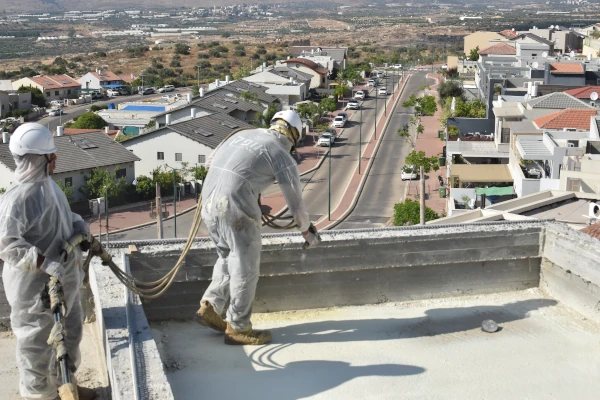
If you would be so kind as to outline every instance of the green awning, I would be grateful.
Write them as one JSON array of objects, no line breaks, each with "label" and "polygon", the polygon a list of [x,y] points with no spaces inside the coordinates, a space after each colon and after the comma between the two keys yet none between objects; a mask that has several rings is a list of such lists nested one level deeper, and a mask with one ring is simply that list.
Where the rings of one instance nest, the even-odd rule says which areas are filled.
[{"label": "green awning", "polygon": [[513,187],[491,187],[487,188],[476,188],[476,194],[479,195],[484,194],[487,196],[499,196],[512,195],[513,193]]}]

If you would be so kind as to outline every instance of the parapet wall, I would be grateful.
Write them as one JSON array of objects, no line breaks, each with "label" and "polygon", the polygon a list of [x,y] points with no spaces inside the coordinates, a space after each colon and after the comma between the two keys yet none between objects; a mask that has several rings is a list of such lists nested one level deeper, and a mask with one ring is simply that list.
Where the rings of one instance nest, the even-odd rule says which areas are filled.
[{"label": "parapet wall", "polygon": [[[522,223],[505,222],[501,223],[337,231],[327,231],[322,234],[323,245],[307,251],[301,249],[302,240],[299,234],[264,235],[260,277],[254,308],[256,312],[291,310],[363,304],[526,289],[539,285],[543,221]],[[149,320],[188,319],[193,317],[203,293],[209,283],[216,257],[212,244],[207,239],[200,239],[189,253],[173,287],[162,298],[143,305]],[[158,246],[155,242],[137,243],[138,252],[129,256],[132,273],[140,280],[156,280],[172,268],[179,256],[182,244],[169,241]]]}]

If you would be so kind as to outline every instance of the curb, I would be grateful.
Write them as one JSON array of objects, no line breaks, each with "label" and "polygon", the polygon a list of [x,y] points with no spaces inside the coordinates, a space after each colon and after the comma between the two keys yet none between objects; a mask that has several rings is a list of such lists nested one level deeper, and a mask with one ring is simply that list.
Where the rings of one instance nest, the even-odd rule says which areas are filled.
[{"label": "curb", "polygon": [[[373,153],[364,173],[358,188],[354,196],[351,204],[338,220],[332,222],[321,229],[322,230],[329,230],[333,228],[343,222],[354,209],[356,205],[364,187],[367,178],[380,146],[384,136],[386,136],[383,133],[380,137],[374,150]],[[407,78],[403,85],[395,102],[392,108],[393,111],[395,109],[406,86],[411,76],[412,75],[407,75]],[[386,131],[388,125],[391,118],[387,118],[381,133]]]},{"label": "curb", "polygon": [[[150,221],[148,222],[129,227],[123,228],[109,232],[109,235],[125,232],[136,229],[152,225],[158,223],[155,221]],[[182,211],[177,214],[177,216],[180,216],[188,213],[193,210],[198,206],[195,205]],[[175,216],[171,216],[164,219],[163,220],[163,221],[167,221],[175,218]],[[97,237],[100,235],[98,234],[92,236]],[[103,236],[106,233],[102,233]]]}]

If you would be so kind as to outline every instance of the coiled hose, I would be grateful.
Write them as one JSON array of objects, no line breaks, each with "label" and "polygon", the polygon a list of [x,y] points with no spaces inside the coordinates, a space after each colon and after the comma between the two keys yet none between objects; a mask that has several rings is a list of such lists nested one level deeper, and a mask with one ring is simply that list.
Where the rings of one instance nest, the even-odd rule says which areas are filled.
[{"label": "coiled hose", "polygon": [[[87,272],[92,257],[97,256],[102,260],[102,264],[108,266],[115,275],[127,288],[140,297],[146,299],[155,299],[161,296],[166,292],[173,282],[184,261],[187,254],[192,246],[193,242],[202,223],[201,208],[202,196],[200,196],[190,231],[187,240],[180,256],[174,267],[164,277],[152,282],[141,281],[126,273],[114,263],[111,256],[101,245],[100,241],[94,236],[81,234],[77,234],[68,241],[63,243],[63,248],[61,252],[61,257],[64,261],[75,247],[85,241],[89,241],[90,245],[90,250],[84,264],[84,268],[87,278]],[[293,219],[286,225],[278,225],[275,221],[278,219],[290,219],[293,217],[276,217],[268,213],[263,212],[262,216],[263,226],[268,226],[274,229],[291,229],[297,227]]]}]

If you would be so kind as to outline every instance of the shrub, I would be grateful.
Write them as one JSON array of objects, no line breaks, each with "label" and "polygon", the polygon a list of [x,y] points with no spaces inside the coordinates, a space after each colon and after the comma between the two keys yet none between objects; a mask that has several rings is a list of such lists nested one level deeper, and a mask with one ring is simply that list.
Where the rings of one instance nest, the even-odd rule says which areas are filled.
[{"label": "shrub", "polygon": [[187,44],[183,43],[176,43],[174,49],[175,54],[185,55],[189,55],[189,47]]},{"label": "shrub", "polygon": [[[394,205],[394,226],[416,225],[420,224],[420,205],[418,201],[408,199],[403,202]],[[430,208],[426,206],[425,215],[425,220],[428,221],[434,220],[439,218],[438,214]]]},{"label": "shrub", "polygon": [[99,115],[92,112],[86,112],[77,118],[76,122],[70,127],[80,129],[100,129],[108,125]]}]

